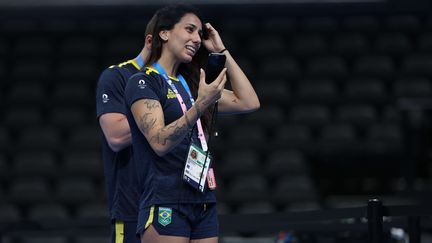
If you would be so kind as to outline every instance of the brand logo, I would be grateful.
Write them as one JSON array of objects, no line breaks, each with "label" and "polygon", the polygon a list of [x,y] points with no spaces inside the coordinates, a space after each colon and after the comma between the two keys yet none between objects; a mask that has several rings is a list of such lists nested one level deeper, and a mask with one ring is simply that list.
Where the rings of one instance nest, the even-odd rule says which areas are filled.
[{"label": "brand logo", "polygon": [[163,226],[165,226],[171,223],[172,215],[172,209],[170,208],[163,207],[159,207],[158,216],[158,222]]},{"label": "brand logo", "polygon": [[146,87],[146,83],[144,79],[143,81],[142,79],[138,81],[138,86],[140,89],[144,89]]},{"label": "brand logo", "polygon": [[107,103],[109,100],[108,95],[106,94],[102,94],[102,101],[103,103]]},{"label": "brand logo", "polygon": [[169,88],[168,87],[167,98],[170,99],[176,98],[176,94]]}]

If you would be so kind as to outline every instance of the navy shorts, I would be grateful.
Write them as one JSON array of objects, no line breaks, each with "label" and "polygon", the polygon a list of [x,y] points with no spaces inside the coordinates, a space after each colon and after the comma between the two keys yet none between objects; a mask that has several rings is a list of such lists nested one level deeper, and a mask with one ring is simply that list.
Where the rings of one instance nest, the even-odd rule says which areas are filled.
[{"label": "navy shorts", "polygon": [[169,236],[175,236],[186,237],[190,239],[201,239],[214,237],[218,237],[219,226],[217,214],[216,203],[208,203],[204,204],[177,204],[157,205],[140,211],[138,220],[137,233],[141,236],[151,224],[160,235]]},{"label": "navy shorts", "polygon": [[111,230],[111,243],[140,243],[140,239],[136,234],[137,221],[124,222],[119,220],[114,220],[112,221]]}]

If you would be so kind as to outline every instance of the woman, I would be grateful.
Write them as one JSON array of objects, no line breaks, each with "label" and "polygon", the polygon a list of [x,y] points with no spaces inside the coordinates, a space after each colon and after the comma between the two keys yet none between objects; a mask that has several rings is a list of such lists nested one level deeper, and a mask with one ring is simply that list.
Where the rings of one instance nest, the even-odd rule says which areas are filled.
[{"label": "woman", "polygon": [[[146,70],[131,77],[126,88],[126,102],[130,109],[128,117],[131,127],[136,167],[142,187],[142,191],[137,231],[141,236],[142,242],[218,242],[218,226],[215,194],[205,184],[208,166],[203,166],[208,156],[204,129],[209,126],[201,122],[200,117],[206,116],[217,100],[220,113],[240,113],[254,111],[260,107],[258,98],[248,79],[225,47],[217,31],[208,23],[203,25],[199,14],[194,8],[184,5],[173,5],[161,9],[156,13],[157,19],[153,34],[151,54],[146,63],[152,64]],[[226,54],[225,68],[214,81],[209,84],[205,83],[205,72],[200,68],[204,63],[205,52],[220,52]],[[223,89],[228,77],[229,77],[233,91]],[[201,38],[204,32],[208,33],[208,39]]]}]

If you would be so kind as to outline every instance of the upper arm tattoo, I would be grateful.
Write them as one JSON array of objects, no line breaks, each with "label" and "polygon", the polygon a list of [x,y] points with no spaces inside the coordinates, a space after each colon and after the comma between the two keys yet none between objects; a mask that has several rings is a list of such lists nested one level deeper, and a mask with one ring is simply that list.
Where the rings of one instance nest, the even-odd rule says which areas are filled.
[{"label": "upper arm tattoo", "polygon": [[139,117],[139,123],[138,125],[140,129],[143,133],[148,134],[149,131],[156,126],[157,118],[152,114],[151,110],[153,110],[157,108],[160,108],[160,105],[158,101],[154,100],[146,100],[145,99],[144,104],[149,111],[150,112],[146,112]]}]

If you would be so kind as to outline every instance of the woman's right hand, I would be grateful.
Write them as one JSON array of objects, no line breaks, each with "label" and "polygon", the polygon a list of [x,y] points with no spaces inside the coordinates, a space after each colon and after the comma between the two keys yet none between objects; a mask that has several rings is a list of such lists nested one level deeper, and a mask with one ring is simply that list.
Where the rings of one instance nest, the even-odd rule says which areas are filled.
[{"label": "woman's right hand", "polygon": [[211,83],[207,84],[205,80],[205,73],[203,69],[200,69],[200,81],[199,85],[197,101],[195,102],[201,107],[199,107],[202,111],[206,109],[212,104],[213,104],[218,100],[221,98],[222,92],[224,89],[225,84],[227,80],[226,73],[227,69],[225,68],[224,68],[215,80]]}]

